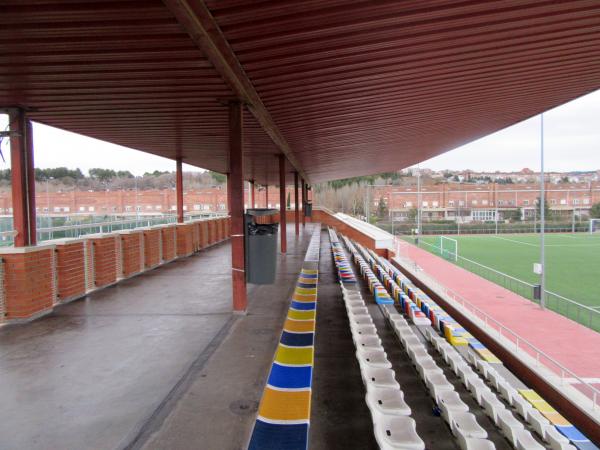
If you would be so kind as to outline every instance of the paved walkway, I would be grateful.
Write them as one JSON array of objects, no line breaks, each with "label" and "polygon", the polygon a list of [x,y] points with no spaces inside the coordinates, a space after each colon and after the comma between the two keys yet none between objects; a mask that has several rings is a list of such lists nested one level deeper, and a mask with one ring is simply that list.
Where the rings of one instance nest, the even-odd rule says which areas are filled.
[{"label": "paved walkway", "polygon": [[196,448],[233,449],[242,448],[248,436],[292,290],[310,238],[311,224],[300,239],[294,238],[293,225],[288,227],[288,255],[278,257],[277,283],[266,286],[249,285],[249,314],[243,317],[231,315],[230,246],[224,243],[156,269],[58,308],[50,315],[30,323],[0,328],[0,450],[26,449],[30,450],[53,449],[69,450],[138,448],[183,449]]},{"label": "paved walkway", "polygon": [[400,241],[400,256],[413,260],[427,273],[443,285],[456,292],[483,311],[527,340],[579,376],[595,384],[600,377],[600,334],[592,330],[549,310],[543,310],[536,304],[422,249],[404,241]]}]

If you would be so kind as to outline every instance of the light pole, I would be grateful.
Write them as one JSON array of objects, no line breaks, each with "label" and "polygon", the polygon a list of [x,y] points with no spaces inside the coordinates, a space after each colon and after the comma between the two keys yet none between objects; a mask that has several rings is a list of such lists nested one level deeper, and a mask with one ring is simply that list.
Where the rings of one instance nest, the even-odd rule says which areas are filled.
[{"label": "light pole", "polygon": [[[421,167],[417,166],[417,190],[418,188],[417,195],[417,235],[418,235],[417,239],[420,237],[421,233],[421,208],[422,204],[421,197],[421,177],[420,168]],[[418,245],[418,240],[417,243]]]},{"label": "light pole", "polygon": [[544,152],[544,118],[543,113],[540,116],[540,222],[541,220],[540,229],[540,262],[541,266],[540,283],[540,305],[543,310],[545,307],[545,249],[545,197]]}]

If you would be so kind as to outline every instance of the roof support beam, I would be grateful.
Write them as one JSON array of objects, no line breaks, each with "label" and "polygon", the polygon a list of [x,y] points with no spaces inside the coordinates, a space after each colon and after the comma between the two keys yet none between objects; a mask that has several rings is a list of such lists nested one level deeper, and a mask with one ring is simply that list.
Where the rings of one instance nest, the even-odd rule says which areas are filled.
[{"label": "roof support beam", "polygon": [[25,110],[18,108],[8,110],[9,119],[12,185],[13,228],[16,232],[14,239],[14,247],[36,246],[36,224],[35,191],[33,142],[32,123],[27,119]]},{"label": "roof support beam", "polygon": [[277,126],[245,72],[240,63],[204,1],[176,0],[163,0],[163,2],[176,18],[202,52],[211,62],[219,73],[229,85],[238,99],[244,102],[263,129],[296,170],[307,180],[306,174],[301,168],[293,153],[287,141]]}]

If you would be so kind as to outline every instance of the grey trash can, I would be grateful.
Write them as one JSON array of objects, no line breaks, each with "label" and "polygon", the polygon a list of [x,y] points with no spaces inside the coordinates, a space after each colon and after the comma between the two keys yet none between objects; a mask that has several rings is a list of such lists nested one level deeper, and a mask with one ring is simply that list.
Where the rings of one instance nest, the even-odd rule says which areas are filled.
[{"label": "grey trash can", "polygon": [[268,209],[248,209],[245,215],[245,242],[246,282],[256,284],[272,284],[275,280],[275,276],[277,260],[277,236],[279,223],[278,216],[279,211],[275,209]]},{"label": "grey trash can", "polygon": [[307,201],[304,205],[304,216],[307,217],[312,217],[312,202]]}]

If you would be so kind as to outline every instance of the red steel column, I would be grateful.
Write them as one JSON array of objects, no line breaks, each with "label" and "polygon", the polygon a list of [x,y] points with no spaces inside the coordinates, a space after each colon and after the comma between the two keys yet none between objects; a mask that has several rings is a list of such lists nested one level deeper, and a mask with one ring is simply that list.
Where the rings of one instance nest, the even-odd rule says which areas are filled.
[{"label": "red steel column", "polygon": [[305,219],[305,207],[306,195],[304,179],[300,179],[301,184],[302,204],[302,215],[301,213],[302,220],[302,226],[304,227],[306,222]]},{"label": "red steel column", "polygon": [[228,192],[230,197],[231,231],[232,266],[232,277],[233,311],[238,312],[245,312],[247,307],[247,299],[245,270],[244,215],[243,144],[243,106],[241,102],[230,102],[229,107],[229,163]]},{"label": "red steel column", "polygon": [[300,225],[299,214],[299,181],[298,172],[294,172],[294,188],[295,210],[295,228],[296,236],[299,236],[299,229]]},{"label": "red steel column", "polygon": [[253,179],[250,183],[251,183],[251,208],[255,208],[256,207],[255,198],[255,183]]},{"label": "red steel column", "polygon": [[183,189],[182,166],[182,158],[177,156],[176,161],[176,196],[177,218],[177,223],[184,223],[183,195]]},{"label": "red steel column", "polygon": [[287,249],[287,244],[286,227],[287,223],[286,218],[286,199],[285,164],[285,157],[282,153],[279,156],[279,179],[280,201],[280,241],[281,253],[286,253]]},{"label": "red steel column", "polygon": [[9,114],[9,121],[11,160],[11,172],[13,219],[13,228],[17,233],[14,239],[14,247],[20,247],[36,245],[36,219],[33,139],[31,122],[26,117],[25,112],[21,109],[10,109]]}]

